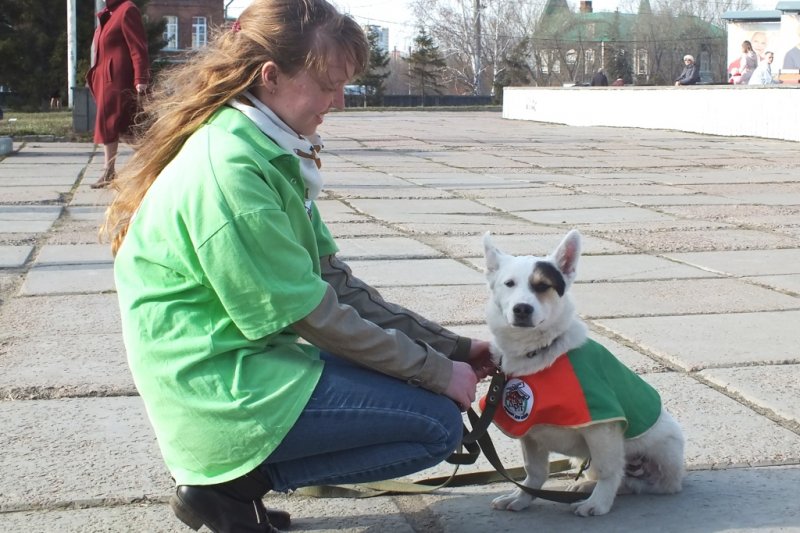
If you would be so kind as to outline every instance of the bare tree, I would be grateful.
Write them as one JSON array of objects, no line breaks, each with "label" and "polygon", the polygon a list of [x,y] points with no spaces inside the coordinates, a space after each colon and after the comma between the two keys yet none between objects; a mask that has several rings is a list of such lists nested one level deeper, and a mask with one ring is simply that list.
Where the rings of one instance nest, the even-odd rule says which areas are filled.
[{"label": "bare tree", "polygon": [[492,86],[501,72],[500,64],[512,47],[532,32],[541,7],[525,0],[416,0],[413,5],[415,15],[421,24],[426,27],[439,45],[447,61],[448,83],[456,92],[478,93],[481,87]]},{"label": "bare tree", "polygon": [[725,27],[721,18],[725,12],[733,10],[746,10],[752,8],[752,2],[748,0],[655,0],[652,4],[654,13],[670,13],[674,15],[686,15],[695,16],[706,22],[722,27]]}]

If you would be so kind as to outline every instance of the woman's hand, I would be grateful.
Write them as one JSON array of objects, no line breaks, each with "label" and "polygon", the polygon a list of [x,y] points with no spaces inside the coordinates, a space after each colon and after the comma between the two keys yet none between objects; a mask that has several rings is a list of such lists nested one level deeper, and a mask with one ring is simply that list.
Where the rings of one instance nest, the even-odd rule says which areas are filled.
[{"label": "woman's hand", "polygon": [[452,375],[444,395],[456,402],[462,412],[466,411],[475,399],[478,379],[474,370],[469,364],[464,362],[454,361]]},{"label": "woman's hand", "polygon": [[467,362],[469,363],[476,375],[479,381],[495,372],[496,366],[492,360],[489,342],[476,339],[472,339],[470,350]]}]

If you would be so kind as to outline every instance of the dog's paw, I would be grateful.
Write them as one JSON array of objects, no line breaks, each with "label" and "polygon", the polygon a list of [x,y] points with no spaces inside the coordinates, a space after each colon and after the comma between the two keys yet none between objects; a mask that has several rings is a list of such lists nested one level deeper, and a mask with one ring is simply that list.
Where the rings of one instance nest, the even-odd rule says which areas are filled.
[{"label": "dog's paw", "polygon": [[611,504],[602,503],[592,498],[587,500],[571,504],[574,514],[585,517],[590,516],[598,516],[606,514],[611,510]]},{"label": "dog's paw", "polygon": [[585,480],[579,481],[573,483],[567,487],[567,491],[573,492],[590,493],[593,491],[597,483],[596,480]]},{"label": "dog's paw", "polygon": [[516,489],[515,491],[509,494],[495,498],[492,502],[492,508],[501,510],[520,511],[525,509],[529,506],[533,499],[532,497],[520,489]]}]

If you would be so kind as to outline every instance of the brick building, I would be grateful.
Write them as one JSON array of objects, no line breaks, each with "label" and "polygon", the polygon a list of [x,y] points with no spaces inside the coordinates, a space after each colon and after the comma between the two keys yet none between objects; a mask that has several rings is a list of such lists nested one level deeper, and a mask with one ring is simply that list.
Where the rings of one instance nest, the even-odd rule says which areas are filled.
[{"label": "brick building", "polygon": [[164,19],[166,23],[164,35],[164,39],[167,43],[162,52],[164,56],[178,55],[182,52],[202,47],[207,44],[212,28],[224,24],[224,0],[150,0],[146,7],[145,16],[151,20]]}]

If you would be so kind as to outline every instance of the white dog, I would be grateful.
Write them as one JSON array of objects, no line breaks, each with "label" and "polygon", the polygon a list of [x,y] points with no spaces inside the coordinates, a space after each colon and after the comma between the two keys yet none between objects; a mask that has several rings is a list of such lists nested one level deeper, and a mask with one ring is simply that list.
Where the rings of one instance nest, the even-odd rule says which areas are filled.
[{"label": "white dog", "polygon": [[[575,278],[581,243],[580,234],[573,229],[563,240],[554,252],[547,257],[513,256],[502,253],[494,246],[488,233],[484,237],[487,277],[491,295],[487,308],[487,321],[494,338],[492,348],[495,362],[508,379],[493,422],[507,435],[520,439],[527,476],[522,485],[539,490],[548,476],[548,454],[553,451],[575,458],[591,458],[586,479],[571,486],[569,490],[592,493],[587,499],[573,504],[574,513],[582,516],[606,514],[610,510],[618,492],[674,493],[680,491],[684,474],[683,435],[674,418],[662,408],[659,394],[600,345],[587,338],[587,328],[577,315],[569,291]],[[493,508],[518,511],[527,508],[534,498],[520,489],[492,501]]]}]

